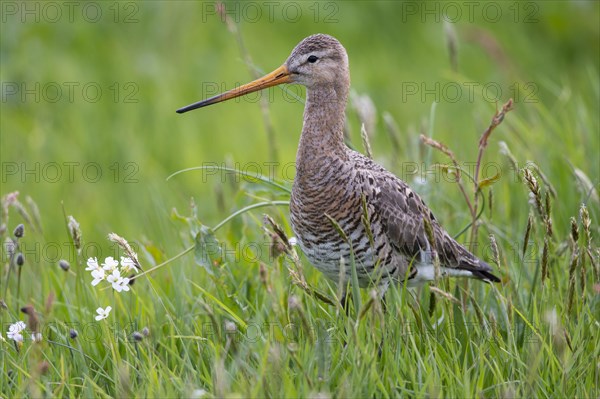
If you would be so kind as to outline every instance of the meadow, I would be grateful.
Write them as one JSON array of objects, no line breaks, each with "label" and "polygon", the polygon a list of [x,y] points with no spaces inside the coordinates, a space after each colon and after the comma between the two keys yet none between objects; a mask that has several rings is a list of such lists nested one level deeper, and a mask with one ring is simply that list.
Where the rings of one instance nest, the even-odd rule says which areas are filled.
[{"label": "meadow", "polygon": [[[0,397],[562,397],[600,398],[600,116],[600,5],[595,1],[355,2],[118,2],[5,2],[0,2],[0,139],[1,177],[0,242]],[[418,289],[391,286],[384,305],[374,289],[361,290],[326,280],[293,244],[288,205],[295,169],[295,153],[302,125],[304,88],[288,85],[178,116],[175,109],[247,82],[280,66],[300,39],[317,32],[335,35],[348,50],[352,83],[346,129],[348,145],[372,157],[415,188],[448,231],[494,267],[503,282],[493,285],[464,280],[441,280]],[[352,298],[346,311],[338,302],[345,288]],[[111,272],[101,276],[92,258]]]}]

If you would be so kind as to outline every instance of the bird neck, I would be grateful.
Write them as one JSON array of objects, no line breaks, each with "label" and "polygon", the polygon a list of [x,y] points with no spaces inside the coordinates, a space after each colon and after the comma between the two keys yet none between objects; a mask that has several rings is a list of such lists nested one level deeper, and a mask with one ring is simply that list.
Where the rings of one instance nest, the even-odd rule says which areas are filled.
[{"label": "bird neck", "polygon": [[344,157],[347,149],[344,140],[345,110],[348,94],[348,85],[328,85],[308,88],[304,113],[304,121],[297,156],[297,172],[301,173],[312,165],[317,165],[332,158]]}]

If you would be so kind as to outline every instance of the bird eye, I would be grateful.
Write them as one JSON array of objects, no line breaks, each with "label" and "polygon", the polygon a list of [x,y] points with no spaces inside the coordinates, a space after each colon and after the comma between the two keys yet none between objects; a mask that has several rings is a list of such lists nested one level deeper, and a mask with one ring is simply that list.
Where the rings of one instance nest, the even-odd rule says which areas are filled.
[{"label": "bird eye", "polygon": [[308,57],[307,61],[311,63],[315,63],[318,59],[318,57],[314,55],[312,55]]}]

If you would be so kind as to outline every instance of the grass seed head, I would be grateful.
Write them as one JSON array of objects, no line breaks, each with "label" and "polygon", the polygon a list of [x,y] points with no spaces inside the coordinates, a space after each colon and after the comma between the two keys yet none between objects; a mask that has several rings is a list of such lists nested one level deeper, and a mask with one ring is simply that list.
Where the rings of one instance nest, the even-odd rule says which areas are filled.
[{"label": "grass seed head", "polygon": [[544,222],[546,229],[546,233],[548,237],[552,237],[553,235],[553,224],[552,219],[548,217],[548,218],[545,219]]},{"label": "grass seed head", "polygon": [[541,265],[542,269],[542,273],[541,280],[542,278],[542,283],[543,285],[545,281],[548,276],[548,262],[549,244],[547,236],[544,240],[544,243],[542,255],[542,260]]},{"label": "grass seed head", "polygon": [[536,174],[542,181],[552,197],[555,198],[557,197],[557,193],[555,189],[548,178],[547,177],[543,172],[537,163],[531,162],[529,162],[528,165]]},{"label": "grass seed head", "polygon": [[[292,254],[292,250],[291,246],[290,241],[282,229],[269,215],[265,214],[263,218],[263,229],[269,237],[271,241],[270,249],[271,253],[272,259],[276,259],[278,257],[283,253],[290,255]],[[271,231],[265,226],[269,226],[273,229]]]},{"label": "grass seed head", "polygon": [[123,249],[125,253],[133,262],[138,269],[143,270],[139,261],[137,255],[133,250],[129,244],[125,239],[114,233],[110,233],[108,236],[109,240],[116,243]]},{"label": "grass seed head", "polygon": [[435,238],[431,221],[428,217],[423,217],[423,223],[425,232],[427,236],[427,238],[431,246],[431,250],[435,252],[436,245]]},{"label": "grass seed head", "polygon": [[549,191],[546,191],[545,194],[545,206],[546,216],[549,220],[550,217],[551,211],[552,210],[551,205],[551,196]]},{"label": "grass seed head", "polygon": [[500,262],[499,251],[495,237],[492,233],[489,236],[491,251],[492,249],[492,254],[494,263],[499,267],[500,266]]},{"label": "grass seed head", "polygon": [[572,216],[570,220],[571,222],[571,237],[573,241],[573,245],[576,245],[578,241],[579,237],[579,233],[578,226],[576,219],[573,217]]},{"label": "grass seed head", "polygon": [[522,255],[524,256],[528,247],[529,239],[533,225],[533,216],[530,214],[528,218],[528,222],[526,228],[523,245],[522,251]]},{"label": "grass seed head", "polygon": [[585,237],[588,242],[587,241],[588,248],[591,248],[591,233],[590,229],[591,225],[591,221],[589,213],[587,208],[585,204],[582,204],[580,210],[580,216],[582,223],[585,235]]},{"label": "grass seed head", "polygon": [[368,158],[373,159],[371,147],[368,134],[364,124],[364,122],[361,126],[361,136],[366,153],[368,157]]},{"label": "grass seed head", "polygon": [[70,215],[69,217],[68,215],[68,228],[74,243],[75,248],[79,251],[81,250],[81,243],[82,235],[79,223],[78,223],[74,217]]},{"label": "grass seed head", "polygon": [[17,243],[14,239],[6,237],[4,244],[4,248],[6,255],[7,258],[12,258],[17,248]]},{"label": "grass seed head", "polygon": [[539,183],[534,175],[528,168],[523,168],[523,176],[526,184],[530,191],[530,201],[534,206],[537,212],[540,216],[544,215],[542,202]]},{"label": "grass seed head", "polygon": [[454,154],[447,146],[440,142],[422,134],[421,133],[420,138],[421,142],[433,148],[434,148],[443,153],[451,159],[455,165],[458,165],[458,162]]}]

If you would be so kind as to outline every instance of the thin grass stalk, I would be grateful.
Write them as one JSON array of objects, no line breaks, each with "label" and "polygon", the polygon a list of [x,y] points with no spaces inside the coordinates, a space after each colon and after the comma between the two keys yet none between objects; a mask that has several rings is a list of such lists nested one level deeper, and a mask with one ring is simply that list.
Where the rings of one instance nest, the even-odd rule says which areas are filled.
[{"label": "thin grass stalk", "polygon": [[553,237],[553,224],[551,216],[551,197],[548,191],[546,191],[545,194],[545,210],[544,225],[545,223],[547,237]]},{"label": "thin grass stalk", "polygon": [[[580,208],[580,217],[583,229],[581,248],[584,253],[582,254],[580,276],[580,284],[582,292],[582,295],[584,295],[586,283],[586,254],[590,254],[592,248],[591,225],[591,219],[589,213],[585,204],[582,204]],[[596,269],[593,264],[593,258],[590,256],[589,258],[592,263],[592,268],[595,270]]]},{"label": "thin grass stalk", "polygon": [[568,274],[569,278],[567,298],[567,313],[571,314],[572,309],[574,301],[575,284],[576,278],[576,274],[575,274],[579,260],[579,251],[577,247],[575,247],[572,252],[569,270]]},{"label": "thin grass stalk", "polygon": [[15,303],[16,309],[15,313],[18,313],[20,306],[19,307],[20,299],[21,278],[22,274],[23,264],[19,265],[19,257],[23,257],[22,253],[18,253],[16,258],[17,274],[17,284],[16,295],[16,299]]},{"label": "thin grass stalk", "polygon": [[[513,109],[513,99],[511,98],[503,105],[500,111],[497,110],[490,124],[481,137],[479,141],[479,149],[475,167],[474,180],[474,191],[473,208],[478,210],[478,199],[477,192],[481,190],[481,184],[479,177],[483,155],[488,145],[488,140],[495,128],[503,122],[505,115]],[[476,222],[476,217],[474,213],[472,213],[472,219],[473,223],[471,227],[471,246],[476,242],[477,236],[478,226]]]}]

